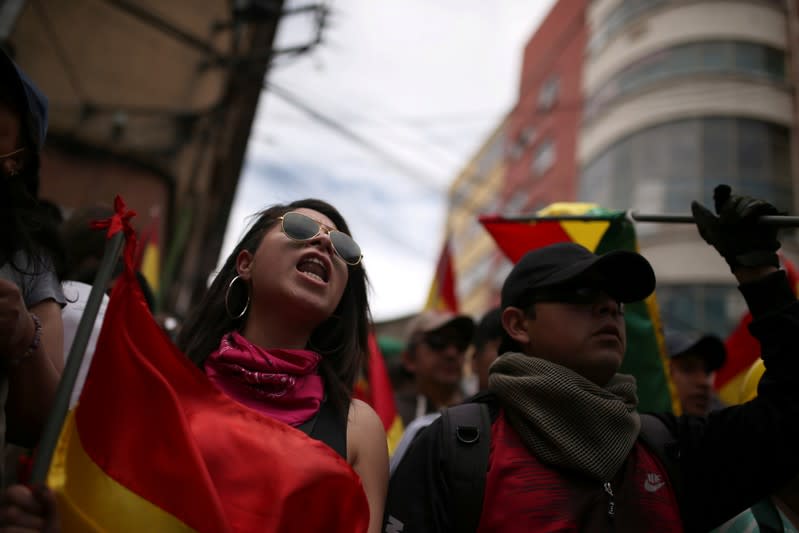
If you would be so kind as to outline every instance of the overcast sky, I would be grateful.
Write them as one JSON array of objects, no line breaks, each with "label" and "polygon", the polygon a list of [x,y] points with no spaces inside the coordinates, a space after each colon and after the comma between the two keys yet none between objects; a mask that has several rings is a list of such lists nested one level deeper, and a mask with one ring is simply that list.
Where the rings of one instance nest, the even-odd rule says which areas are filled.
[{"label": "overcast sky", "polygon": [[[446,190],[472,154],[515,102],[523,47],[555,1],[551,0],[338,0],[329,4],[333,11],[321,46],[305,56],[278,58],[266,79],[295,100],[292,104],[267,91],[262,94],[221,256],[226,258],[246,228],[249,215],[269,205],[307,197],[322,198],[339,208],[364,252],[364,263],[372,285],[370,300],[375,320],[387,320],[418,311],[424,304],[442,242],[446,205]],[[280,23],[276,47],[302,43],[313,34],[309,18],[291,17]],[[301,107],[308,107],[341,128],[337,131],[309,116]]]}]

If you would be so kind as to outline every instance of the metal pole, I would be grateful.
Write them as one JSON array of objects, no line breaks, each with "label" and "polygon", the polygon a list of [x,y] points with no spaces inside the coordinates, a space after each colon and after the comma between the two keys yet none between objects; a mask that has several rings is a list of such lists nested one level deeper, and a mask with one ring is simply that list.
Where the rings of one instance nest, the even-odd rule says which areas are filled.
[{"label": "metal pole", "polygon": [[40,441],[35,453],[30,482],[35,485],[44,483],[69,407],[70,399],[86,349],[100,306],[105,289],[110,281],[125,241],[123,232],[119,231],[111,239],[107,245],[86,305],[78,326],[55,397],[53,406],[46,421]]},{"label": "metal pole", "polygon": [[[656,223],[679,223],[692,224],[696,222],[690,214],[640,214],[634,211],[616,214],[582,215],[560,215],[548,216],[524,215],[503,217],[503,220],[517,222],[558,221],[589,221],[617,220],[626,216],[635,222]],[[799,216],[786,216],[777,215],[773,216],[763,216],[758,219],[758,223],[783,227],[799,227]]]}]

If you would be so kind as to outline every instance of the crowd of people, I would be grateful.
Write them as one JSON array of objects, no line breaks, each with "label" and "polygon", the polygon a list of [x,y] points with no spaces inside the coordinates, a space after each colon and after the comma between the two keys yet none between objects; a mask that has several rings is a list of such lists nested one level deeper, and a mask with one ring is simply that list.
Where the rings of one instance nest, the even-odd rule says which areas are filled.
[{"label": "crowd of people", "polygon": [[[479,318],[441,311],[422,311],[409,322],[400,364],[407,383],[396,389],[396,407],[406,430],[390,459],[383,422],[368,404],[353,398],[354,385],[365,367],[371,319],[363,254],[339,211],[323,200],[306,199],[262,210],[177,333],[176,344],[216,388],[257,415],[268,417],[327,445],[325,459],[313,462],[318,469],[343,461],[356,473],[369,507],[362,531],[390,533],[432,531],[797,531],[799,523],[799,357],[799,304],[779,266],[777,228],[756,223],[759,216],[777,214],[769,202],[739,195],[723,184],[715,190],[713,212],[696,202],[691,206],[700,236],[726,260],[754,318],[750,328],[762,347],[762,370],[755,393],[738,405],[724,406],[713,393],[713,375],[725,363],[725,344],[713,334],[664,331],[668,370],[683,414],[638,412],[636,379],[618,372],[627,348],[623,305],[645,299],[655,290],[655,275],[649,262],[638,253],[617,250],[599,256],[574,243],[559,243],[530,251],[515,265],[502,286],[500,304]],[[42,486],[28,487],[13,471],[16,456],[35,447],[52,404],[67,352],[106,243],[102,232],[90,231],[88,221],[110,215],[100,207],[74,213],[63,223],[38,193],[40,156],[47,129],[47,99],[8,56],[0,52],[0,382],[0,442],[6,458],[0,509],[0,531],[59,531],[59,512],[53,492]],[[77,403],[97,337],[90,344],[71,403]],[[464,389],[464,372],[472,374],[477,391]],[[139,276],[143,294],[148,297],[147,281]]]}]

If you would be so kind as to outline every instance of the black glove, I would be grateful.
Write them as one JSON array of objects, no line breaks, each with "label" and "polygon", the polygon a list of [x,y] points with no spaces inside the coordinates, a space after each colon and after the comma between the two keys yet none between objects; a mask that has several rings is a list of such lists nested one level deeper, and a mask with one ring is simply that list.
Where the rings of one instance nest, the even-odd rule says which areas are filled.
[{"label": "black glove", "polygon": [[692,202],[691,208],[699,233],[705,241],[716,249],[733,269],[740,267],[780,266],[776,251],[781,247],[777,237],[777,226],[756,223],[756,219],[763,216],[780,214],[776,208],[767,202],[746,196],[732,195],[729,185],[719,185],[714,190],[714,203],[717,216],[696,201]]}]

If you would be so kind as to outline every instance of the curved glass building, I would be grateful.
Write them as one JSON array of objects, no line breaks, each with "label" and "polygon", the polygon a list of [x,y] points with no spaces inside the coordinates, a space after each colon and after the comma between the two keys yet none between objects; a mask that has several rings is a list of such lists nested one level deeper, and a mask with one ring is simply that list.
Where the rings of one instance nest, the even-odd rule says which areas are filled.
[{"label": "curved glass building", "polygon": [[[587,11],[588,34],[582,80],[584,104],[577,153],[579,176],[578,199],[596,202],[604,206],[656,213],[689,213],[691,200],[699,199],[712,206],[712,190],[718,183],[728,183],[735,191],[767,199],[786,211],[795,212],[792,130],[795,119],[794,93],[790,57],[796,17],[785,0],[592,0]],[[638,224],[641,251],[654,265],[659,282],[658,295],[665,324],[678,328],[708,330],[725,336],[740,317],[744,305],[726,265],[698,236],[694,226]],[[790,258],[795,247],[791,234],[781,238]]]}]

